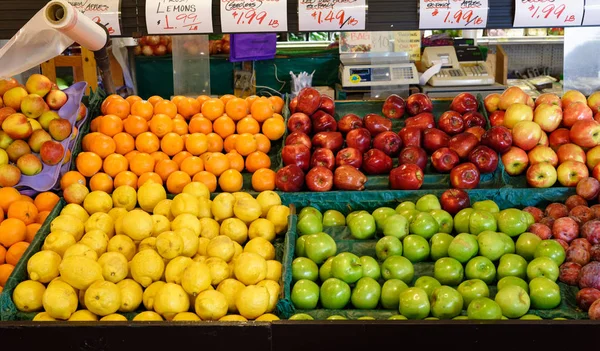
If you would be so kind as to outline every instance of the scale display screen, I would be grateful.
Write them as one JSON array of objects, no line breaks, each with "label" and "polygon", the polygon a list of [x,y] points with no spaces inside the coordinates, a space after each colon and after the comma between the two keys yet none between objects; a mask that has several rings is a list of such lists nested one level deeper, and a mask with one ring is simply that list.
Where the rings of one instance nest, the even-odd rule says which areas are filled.
[{"label": "scale display screen", "polygon": [[350,77],[355,75],[359,77],[361,82],[378,82],[391,81],[391,75],[389,67],[375,67],[371,68],[354,68],[350,69]]}]

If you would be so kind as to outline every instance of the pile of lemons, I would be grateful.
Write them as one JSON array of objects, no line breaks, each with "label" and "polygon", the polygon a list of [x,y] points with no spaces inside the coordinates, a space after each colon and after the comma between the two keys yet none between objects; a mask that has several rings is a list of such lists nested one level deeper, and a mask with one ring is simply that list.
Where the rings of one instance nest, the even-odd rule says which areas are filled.
[{"label": "pile of lemons", "polygon": [[280,196],[272,191],[261,192],[256,198],[247,193],[219,193],[211,202],[209,189],[202,183],[194,182],[187,185],[182,193],[169,200],[161,184],[147,182],[136,191],[130,186],[119,186],[111,195],[98,191],[90,192],[81,205],[68,203],[51,223],[51,232],[46,238],[41,251],[33,255],[27,263],[28,280],[18,284],[13,293],[13,301],[20,312],[38,312],[33,320],[104,321],[126,321],[125,313],[136,312],[133,321],[186,320],[244,321],[249,320],[268,321],[278,319],[273,313],[280,294],[281,263],[275,260],[274,239],[286,231],[289,208],[281,204]]}]

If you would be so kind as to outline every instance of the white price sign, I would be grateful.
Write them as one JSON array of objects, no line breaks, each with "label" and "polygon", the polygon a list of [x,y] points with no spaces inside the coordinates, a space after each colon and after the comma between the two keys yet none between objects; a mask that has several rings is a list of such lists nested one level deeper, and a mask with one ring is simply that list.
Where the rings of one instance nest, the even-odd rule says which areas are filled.
[{"label": "white price sign", "polygon": [[146,23],[148,34],[164,34],[168,35],[175,34],[190,34],[213,33],[212,18],[212,12],[211,1],[203,0],[146,0]]},{"label": "white price sign", "polygon": [[274,32],[287,31],[287,0],[220,0],[221,27],[223,32],[231,33]]},{"label": "white price sign", "polygon": [[442,29],[457,28],[462,29],[481,28],[485,28],[487,24],[488,12],[489,9],[488,0],[420,0],[420,8],[419,29]]},{"label": "white price sign", "polygon": [[515,0],[515,14],[514,27],[553,27],[580,26],[583,20],[584,6],[584,0]]},{"label": "white price sign", "polygon": [[343,31],[364,30],[366,23],[366,0],[299,0],[298,8],[299,20],[299,32],[312,31]]},{"label": "white price sign", "polygon": [[120,0],[69,0],[68,2],[79,11],[95,22],[103,24],[107,29],[110,36],[121,36],[121,31],[119,19],[120,15]]},{"label": "white price sign", "polygon": [[583,25],[600,25],[600,0],[585,0],[585,13],[583,21]]}]

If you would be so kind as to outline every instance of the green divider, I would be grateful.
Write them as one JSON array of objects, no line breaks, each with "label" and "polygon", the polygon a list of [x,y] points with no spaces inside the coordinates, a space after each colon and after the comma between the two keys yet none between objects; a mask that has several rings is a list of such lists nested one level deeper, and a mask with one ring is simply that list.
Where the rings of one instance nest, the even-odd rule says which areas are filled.
[{"label": "green divider", "polygon": [[[278,257],[277,258],[282,264],[282,275],[280,283],[281,291],[278,303],[276,307],[275,314],[282,319],[287,319],[294,313],[294,307],[289,297],[291,296],[292,273],[291,268],[291,264],[294,258],[295,245],[295,241],[294,237],[296,232],[297,217],[295,214],[291,214],[288,218],[288,228],[282,245],[278,246],[282,249],[281,256],[279,254],[280,249],[277,250]],[[291,210],[293,211],[293,206]]]}]

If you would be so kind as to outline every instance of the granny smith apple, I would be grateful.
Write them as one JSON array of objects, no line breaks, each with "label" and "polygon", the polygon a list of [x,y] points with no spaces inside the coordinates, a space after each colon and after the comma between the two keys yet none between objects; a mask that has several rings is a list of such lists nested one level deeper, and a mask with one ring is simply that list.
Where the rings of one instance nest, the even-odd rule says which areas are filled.
[{"label": "granny smith apple", "polygon": [[498,225],[499,231],[503,232],[511,237],[517,236],[525,232],[528,228],[528,221],[523,211],[514,208],[511,208],[500,211],[498,218]]},{"label": "granny smith apple", "polygon": [[518,318],[526,314],[529,310],[531,301],[529,296],[525,290],[518,286],[514,285],[512,286],[508,286],[498,291],[495,297],[495,301],[501,308],[503,315],[509,318]]},{"label": "granny smith apple", "polygon": [[534,258],[541,257],[548,257],[552,259],[556,264],[560,266],[565,260],[565,250],[557,241],[553,240],[543,240],[536,248],[534,254]]},{"label": "granny smith apple", "polygon": [[292,277],[294,281],[298,281],[304,279],[312,281],[316,281],[318,277],[319,273],[319,269],[317,265],[311,260],[307,258],[303,257],[298,257],[293,260],[292,265]]},{"label": "granny smith apple", "polygon": [[515,244],[514,239],[507,235],[499,232],[498,234],[503,241],[505,245],[505,248],[504,253],[515,253],[516,249],[515,248]]},{"label": "granny smith apple", "polygon": [[463,298],[464,303],[462,307],[466,310],[471,301],[477,298],[484,297],[489,297],[489,289],[486,283],[479,279],[471,279],[463,282],[458,286],[457,290]]},{"label": "granny smith apple", "polygon": [[531,213],[524,211],[523,212],[523,213],[526,219],[527,223],[527,228],[536,222],[534,217]]},{"label": "granny smith apple", "polygon": [[409,319],[404,316],[400,315],[394,315],[390,317],[389,316],[388,320],[407,320]]},{"label": "granny smith apple", "polygon": [[436,288],[437,288],[441,286],[440,282],[436,279],[430,276],[422,276],[418,278],[417,278],[414,284],[414,287],[417,287],[423,289],[427,294],[430,299],[433,292]]},{"label": "granny smith apple", "polygon": [[459,285],[462,281],[464,276],[464,270],[462,264],[457,260],[453,258],[449,257],[445,257],[436,261],[434,265],[434,277],[443,285],[455,286]]},{"label": "granny smith apple", "polygon": [[469,233],[470,228],[469,227],[469,219],[474,210],[471,208],[465,208],[457,213],[454,217],[454,228],[457,233]]},{"label": "granny smith apple", "polygon": [[381,287],[378,282],[374,279],[369,277],[363,277],[357,281],[355,286],[351,294],[351,302],[354,307],[358,309],[375,309],[379,302],[381,294]]},{"label": "granny smith apple", "polygon": [[377,230],[378,232],[382,232],[383,231],[383,227],[386,220],[389,216],[394,215],[396,214],[395,210],[389,207],[380,207],[373,211],[372,215],[375,221]]},{"label": "granny smith apple", "polygon": [[483,281],[487,284],[491,284],[495,281],[496,275],[496,269],[492,261],[487,258],[483,256],[477,256],[468,261],[465,267],[465,275],[467,279],[479,279]]},{"label": "granny smith apple", "polygon": [[414,209],[407,209],[400,211],[398,214],[402,216],[410,223],[420,212]]},{"label": "granny smith apple", "polygon": [[306,256],[310,259],[314,261],[318,265],[322,263],[328,258],[335,255],[337,251],[337,245],[332,237],[325,233],[319,233],[313,234],[307,236],[305,243],[305,248]]},{"label": "granny smith apple", "polygon": [[492,261],[498,260],[501,256],[505,254],[505,246],[504,241],[500,235],[500,234],[494,231],[484,231],[478,234],[477,239],[479,250],[479,255],[483,256],[487,258]]},{"label": "granny smith apple", "polygon": [[515,276],[507,276],[503,278],[502,278],[498,281],[497,286],[498,291],[506,287],[511,286],[518,286],[525,290],[527,292],[529,292],[529,288],[528,284],[525,280]]},{"label": "granny smith apple", "polygon": [[328,279],[332,277],[331,270],[331,265],[333,260],[335,256],[331,256],[333,257],[330,257],[323,263],[319,269],[319,279],[323,282]]},{"label": "granny smith apple", "polygon": [[528,264],[527,269],[527,276],[530,281],[538,277],[545,277],[553,281],[556,281],[559,275],[559,268],[555,261],[548,257],[543,256],[541,257],[535,258]]},{"label": "granny smith apple", "polygon": [[439,232],[446,233],[450,233],[454,230],[453,218],[451,214],[444,210],[440,209],[430,210],[429,212],[434,218],[437,222],[439,227]]},{"label": "granny smith apple", "polygon": [[306,252],[305,248],[306,238],[309,236],[301,236],[296,240],[295,251],[295,256],[298,257],[306,257]]},{"label": "granny smith apple", "polygon": [[386,259],[391,256],[401,256],[403,252],[403,248],[402,243],[397,237],[391,236],[385,236],[377,241],[375,248],[376,254],[378,259],[382,261]]},{"label": "granny smith apple", "polygon": [[309,206],[303,208],[298,215],[298,218],[299,220],[308,214],[312,214],[314,215],[322,222],[323,217],[320,211],[313,207]]},{"label": "granny smith apple", "polygon": [[292,288],[291,299],[294,305],[298,309],[313,309],[316,307],[319,300],[319,286],[311,280],[303,279],[296,282]]},{"label": "granny smith apple", "polygon": [[344,252],[335,256],[332,261],[331,268],[331,273],[333,277],[341,280],[349,284],[354,283],[359,280],[362,276],[363,272],[360,258],[356,255],[349,252]]},{"label": "granny smith apple", "polygon": [[406,283],[406,284],[410,284],[414,276],[414,268],[412,263],[406,258],[402,256],[390,256],[383,262],[381,267],[382,275],[385,280],[394,279],[399,279]]},{"label": "granny smith apple", "polygon": [[471,258],[476,256],[478,252],[478,245],[476,236],[469,234],[465,233],[461,233],[454,237],[448,248],[448,256],[453,258],[457,260],[461,263],[467,263]]},{"label": "granny smith apple", "polygon": [[303,313],[297,313],[299,314],[295,314],[290,317],[289,320],[313,320],[315,319],[311,316],[307,314]]},{"label": "granny smith apple", "polygon": [[440,318],[436,317],[428,317],[424,318],[424,320],[440,320]]},{"label": "granny smith apple", "polygon": [[457,317],[452,318],[452,320],[469,320],[468,316],[461,315],[459,316],[455,316]]},{"label": "granny smith apple", "polygon": [[415,216],[411,222],[410,220],[409,226],[410,232],[413,234],[419,235],[425,238],[425,239],[429,239],[435,234],[439,231],[439,225],[435,218],[430,214],[426,212],[421,212]]},{"label": "granny smith apple", "polygon": [[469,218],[469,233],[476,235],[484,231],[497,231],[497,225],[496,220],[493,214],[486,211],[474,210]]},{"label": "granny smith apple", "polygon": [[395,237],[399,239],[403,239],[407,235],[409,234],[409,223],[405,217],[399,214],[395,214],[386,218],[386,219],[383,225],[383,236],[391,236]]},{"label": "granny smith apple", "polygon": [[361,214],[366,214],[370,213],[364,210],[356,210],[358,211],[353,211],[349,213],[346,217],[346,223],[348,224],[352,219]]},{"label": "granny smith apple", "polygon": [[350,300],[351,292],[350,286],[346,283],[339,279],[335,278],[329,278],[321,285],[320,292],[320,297],[321,305],[326,309],[341,309],[345,307]]},{"label": "granny smith apple", "polygon": [[430,240],[430,255],[432,260],[435,261],[440,258],[448,256],[448,248],[454,237],[446,233],[436,233]]},{"label": "granny smith apple", "polygon": [[456,317],[461,313],[463,306],[463,299],[461,294],[453,288],[448,286],[440,286],[434,290],[430,298],[431,308],[431,314],[435,317],[441,319],[450,319]]},{"label": "granny smith apple", "polygon": [[381,304],[384,309],[392,309],[397,310],[399,306],[399,296],[400,292],[408,288],[407,284],[401,280],[397,279],[388,279],[383,285],[381,291]]},{"label": "granny smith apple", "polygon": [[374,317],[370,316],[364,316],[357,318],[357,320],[377,320]]},{"label": "granny smith apple", "polygon": [[526,275],[527,267],[527,262],[522,256],[515,254],[505,254],[500,258],[497,269],[497,273],[498,279],[503,279],[501,278],[512,276],[524,279],[528,276]]},{"label": "granny smith apple", "polygon": [[424,319],[429,315],[430,311],[430,302],[428,297],[426,293],[423,289],[414,287],[406,289],[400,293],[399,298],[399,310],[400,314],[405,316],[409,319]]},{"label": "granny smith apple", "polygon": [[490,200],[484,200],[482,201],[478,201],[473,203],[471,207],[475,210],[480,211],[486,211],[492,213],[492,214],[501,212],[499,207],[494,201]]},{"label": "granny smith apple", "polygon": [[427,194],[418,199],[415,205],[417,210],[423,212],[427,212],[433,210],[441,209],[441,205],[436,195],[431,194]]},{"label": "granny smith apple", "polygon": [[474,300],[468,305],[467,312],[468,318],[471,320],[500,320],[502,317],[502,311],[500,306],[493,300],[489,298],[485,297],[481,297]]},{"label": "granny smith apple", "polygon": [[347,320],[347,318],[339,315],[332,315],[328,317],[327,316],[326,320]]},{"label": "granny smith apple", "polygon": [[531,314],[527,314],[519,318],[521,320],[543,320],[543,318],[539,316]]},{"label": "granny smith apple", "polygon": [[534,254],[538,245],[542,242],[542,238],[532,233],[526,232],[519,235],[515,245],[516,249],[516,253],[521,256],[528,261],[532,260],[534,258]]},{"label": "granny smith apple", "polygon": [[373,279],[378,280],[381,276],[381,272],[379,263],[372,257],[368,256],[360,256],[360,260],[362,268],[362,277],[369,277]]},{"label": "granny smith apple", "polygon": [[414,202],[410,201],[405,201],[401,203],[395,209],[397,213],[400,213],[400,211],[407,210],[407,209],[411,210],[415,210],[416,209],[416,205]]},{"label": "granny smith apple", "polygon": [[529,283],[529,288],[532,307],[535,309],[552,309],[556,307],[560,304],[561,300],[560,287],[553,281],[544,277],[539,277],[532,279]]},{"label": "granny smith apple", "polygon": [[412,234],[405,237],[403,241],[403,256],[407,258],[410,262],[415,263],[424,261],[429,258],[430,249],[428,241],[424,237],[417,235]]},{"label": "granny smith apple", "polygon": [[360,239],[368,239],[374,236],[376,232],[376,225],[374,217],[370,214],[366,212],[360,213],[348,221],[348,226],[351,234],[353,238]]},{"label": "granny smith apple", "polygon": [[340,212],[336,210],[327,210],[323,215],[323,225],[324,227],[345,226],[346,222],[344,215]]},{"label": "granny smith apple", "polygon": [[298,232],[300,236],[313,234],[317,233],[322,232],[323,228],[322,220],[315,215],[311,213],[306,213],[302,218],[298,220],[297,226]]}]

